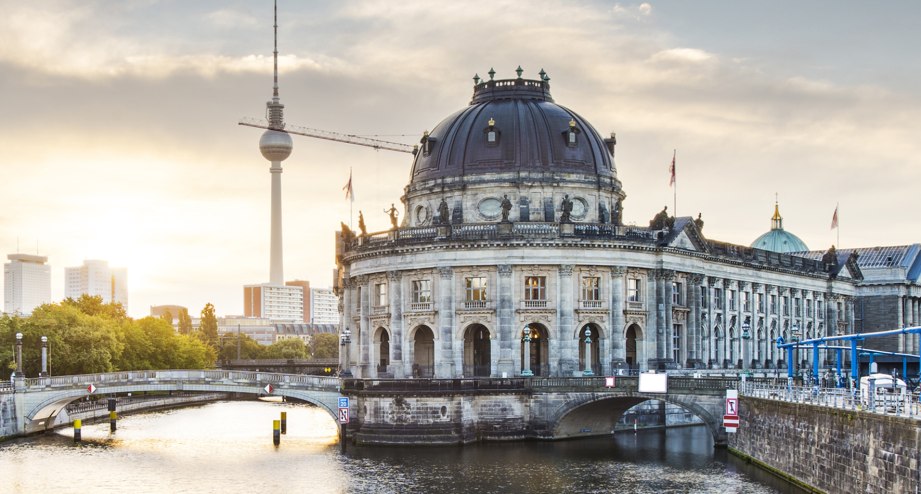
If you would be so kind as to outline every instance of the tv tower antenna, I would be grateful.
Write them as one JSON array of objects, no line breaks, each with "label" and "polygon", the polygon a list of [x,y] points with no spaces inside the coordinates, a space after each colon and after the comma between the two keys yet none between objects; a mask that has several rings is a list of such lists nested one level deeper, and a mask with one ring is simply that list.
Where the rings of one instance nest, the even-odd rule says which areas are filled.
[{"label": "tv tower antenna", "polygon": [[284,106],[280,101],[278,88],[277,9],[277,0],[274,6],[274,66],[273,95],[272,100],[266,103],[266,116],[269,124],[266,131],[262,135],[259,142],[260,151],[264,158],[272,163],[269,169],[271,176],[271,222],[270,245],[270,285],[284,286],[283,263],[282,228],[281,192],[281,184],[282,162],[289,157],[293,149],[293,142],[289,134],[283,130],[285,126],[283,114]]}]

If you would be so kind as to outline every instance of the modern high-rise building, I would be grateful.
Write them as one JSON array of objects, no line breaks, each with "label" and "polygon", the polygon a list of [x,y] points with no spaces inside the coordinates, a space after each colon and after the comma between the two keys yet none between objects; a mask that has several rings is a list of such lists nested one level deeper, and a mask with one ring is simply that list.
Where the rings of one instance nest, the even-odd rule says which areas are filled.
[{"label": "modern high-rise building", "polygon": [[303,288],[299,286],[276,285],[271,283],[264,284],[244,285],[244,317],[266,318],[273,321],[304,322],[304,301]]},{"label": "modern high-rise building", "polygon": [[310,318],[309,322],[313,324],[339,324],[338,298],[331,288],[314,288],[310,290],[310,308],[309,312]]},{"label": "modern high-rise building", "polygon": [[4,313],[28,315],[37,307],[42,304],[51,302],[51,291],[50,266],[46,264],[47,260],[46,256],[22,254],[8,254],[9,262],[4,265]]},{"label": "modern high-rise building", "polygon": [[104,303],[119,302],[127,311],[128,305],[127,274],[127,268],[110,268],[107,261],[99,260],[85,260],[82,266],[65,268],[65,297],[75,299],[84,294],[102,297]]},{"label": "modern high-rise building", "polygon": [[303,315],[302,320],[305,324],[310,322],[311,308],[311,290],[309,281],[303,280],[294,280],[285,282],[285,286],[297,286],[302,288],[302,297]]}]

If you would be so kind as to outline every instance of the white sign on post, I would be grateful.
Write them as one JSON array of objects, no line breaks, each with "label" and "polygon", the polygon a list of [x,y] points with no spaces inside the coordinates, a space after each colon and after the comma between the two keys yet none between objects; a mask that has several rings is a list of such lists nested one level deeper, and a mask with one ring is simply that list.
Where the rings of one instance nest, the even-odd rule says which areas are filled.
[{"label": "white sign on post", "polygon": [[732,416],[738,416],[738,398],[727,398],[725,403],[726,407],[725,415]]},{"label": "white sign on post", "polygon": [[349,409],[347,408],[339,408],[338,411],[338,416],[340,424],[345,424],[349,423]]}]

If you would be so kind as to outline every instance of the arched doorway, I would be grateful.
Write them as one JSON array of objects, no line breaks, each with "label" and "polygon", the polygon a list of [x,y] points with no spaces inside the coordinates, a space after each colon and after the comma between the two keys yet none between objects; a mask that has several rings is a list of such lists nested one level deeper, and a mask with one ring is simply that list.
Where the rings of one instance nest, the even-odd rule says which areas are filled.
[{"label": "arched doorway", "polygon": [[629,368],[637,370],[641,368],[640,362],[641,362],[643,350],[643,341],[642,330],[635,323],[627,328],[625,335],[625,358]]},{"label": "arched doorway", "polygon": [[419,377],[430,378],[434,376],[434,335],[431,329],[427,326],[420,326],[415,330],[413,340],[413,358],[412,373],[413,377]]},{"label": "arched doorway", "polygon": [[379,378],[388,373],[389,357],[390,347],[389,334],[385,328],[378,328],[374,340],[377,353],[376,371]]},{"label": "arched doorway", "polygon": [[[601,375],[600,348],[600,330],[596,324],[587,324],[577,333],[577,342],[579,350],[579,370],[583,371],[588,367],[594,375]],[[590,342],[590,354],[586,360],[586,337],[588,337]]]},{"label": "arched doorway", "polygon": [[[549,363],[549,358],[548,331],[543,325],[536,323],[532,323],[524,328],[521,338],[521,354],[522,370],[529,368],[534,376],[549,376],[550,372]],[[526,344],[524,336],[526,330],[530,338],[529,347],[529,362],[525,362],[525,346]]]},{"label": "arched doorway", "polygon": [[491,375],[491,343],[489,330],[484,326],[480,324],[473,324],[467,328],[464,334],[464,364],[463,376],[488,377]]}]

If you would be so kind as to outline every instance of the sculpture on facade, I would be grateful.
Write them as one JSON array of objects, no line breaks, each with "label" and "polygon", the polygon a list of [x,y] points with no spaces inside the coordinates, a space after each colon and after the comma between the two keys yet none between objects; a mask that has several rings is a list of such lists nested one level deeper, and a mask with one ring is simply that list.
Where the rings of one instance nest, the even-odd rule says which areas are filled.
[{"label": "sculpture on facade", "polygon": [[833,244],[823,256],[822,261],[826,272],[832,271],[838,264],[838,258],[835,246]]},{"label": "sculpture on facade", "polygon": [[699,212],[697,219],[693,220],[698,230],[702,231],[704,225],[704,221],[702,219],[702,213]]},{"label": "sculpture on facade", "polygon": [[571,214],[573,206],[573,202],[572,201],[568,195],[564,195],[561,206],[562,213],[560,219],[560,223],[571,223]]},{"label": "sculpture on facade", "polygon": [[358,223],[359,229],[361,233],[361,236],[367,236],[366,226],[364,220],[362,211],[360,209],[359,214],[359,219]]},{"label": "sculpture on facade", "polygon": [[502,219],[501,221],[505,223],[509,222],[509,214],[512,207],[512,203],[505,194],[501,203]]},{"label": "sculpture on facade", "polygon": [[449,210],[446,200],[443,197],[439,205],[438,210],[439,215],[438,224],[445,225],[450,225]]},{"label": "sculpture on facade", "polygon": [[650,221],[649,228],[655,230],[659,230],[670,229],[674,224],[674,218],[669,216],[667,212],[667,206],[665,206],[662,211],[655,215],[653,219]]},{"label": "sculpture on facade", "polygon": [[398,227],[397,222],[398,217],[399,213],[395,206],[393,202],[390,208],[384,210],[385,214],[388,214],[392,225],[392,229],[396,229]]},{"label": "sculpture on facade", "polygon": [[616,226],[622,226],[622,212],[623,208],[622,203],[622,199],[618,198],[613,210],[611,222]]}]

